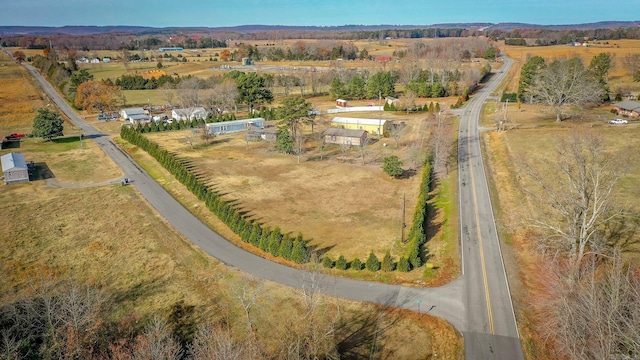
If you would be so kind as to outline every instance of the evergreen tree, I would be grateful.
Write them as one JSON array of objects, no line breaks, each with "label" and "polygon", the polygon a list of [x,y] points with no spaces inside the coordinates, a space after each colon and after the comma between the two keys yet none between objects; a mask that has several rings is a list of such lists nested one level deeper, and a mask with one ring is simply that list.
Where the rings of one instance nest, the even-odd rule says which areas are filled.
[{"label": "evergreen tree", "polygon": [[287,234],[286,234],[283,239],[280,246],[278,253],[279,256],[285,259],[290,260],[291,258],[293,247],[293,239]]},{"label": "evergreen tree", "polygon": [[379,270],[381,265],[380,262],[377,257],[373,251],[371,251],[370,255],[366,261],[365,266],[369,271],[375,272]]},{"label": "evergreen tree", "polygon": [[296,239],[294,243],[293,249],[292,251],[291,260],[292,260],[297,263],[300,264],[307,262],[308,256],[308,252],[306,246],[306,245],[303,240]]},{"label": "evergreen tree", "polygon": [[326,256],[322,258],[324,259],[323,260],[322,263],[323,267],[328,268],[333,268],[334,264],[333,260],[330,257]]},{"label": "evergreen tree", "polygon": [[336,262],[335,267],[340,270],[346,270],[347,268],[347,262],[344,256],[342,255],[340,255]]},{"label": "evergreen tree", "polygon": [[249,241],[252,245],[257,246],[259,245],[260,237],[261,239],[262,230],[259,224],[255,223],[254,223],[249,240]]},{"label": "evergreen tree", "polygon": [[351,263],[351,269],[358,270],[362,270],[362,263],[360,259],[359,258],[355,258]]},{"label": "evergreen tree", "polygon": [[271,233],[269,241],[268,251],[274,256],[278,256],[279,250],[281,244],[282,236],[281,231],[279,227],[276,227]]},{"label": "evergreen tree", "polygon": [[411,268],[417,268],[421,266],[422,265],[420,255],[419,245],[416,240],[412,240],[409,245],[409,249],[408,260],[411,266]]},{"label": "evergreen tree", "polygon": [[382,264],[381,266],[383,271],[388,272],[393,271],[395,266],[392,256],[391,256],[389,251],[387,251],[383,259]]},{"label": "evergreen tree", "polygon": [[270,234],[271,232],[269,228],[265,228],[267,229],[263,229],[259,242],[258,247],[262,250],[267,252],[268,248],[270,240]]},{"label": "evergreen tree", "polygon": [[50,140],[55,137],[63,136],[63,128],[64,120],[57,112],[44,108],[40,108],[34,119],[32,135],[35,137],[41,137],[45,140]]},{"label": "evergreen tree", "polygon": [[409,261],[403,256],[401,256],[399,261],[398,262],[398,271],[403,272],[407,272],[412,269],[411,268],[409,264]]},{"label": "evergreen tree", "polygon": [[244,228],[241,233],[241,237],[243,242],[249,242],[250,238],[252,233],[253,227],[252,225],[248,223]]}]

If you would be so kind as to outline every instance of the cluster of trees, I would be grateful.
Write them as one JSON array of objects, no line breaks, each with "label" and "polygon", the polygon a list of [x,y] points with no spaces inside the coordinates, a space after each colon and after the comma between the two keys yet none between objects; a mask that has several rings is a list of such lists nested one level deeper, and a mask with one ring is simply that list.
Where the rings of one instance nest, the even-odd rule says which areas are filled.
[{"label": "cluster of trees", "polygon": [[[525,163],[526,173],[538,191],[528,192],[532,205],[541,210],[538,215],[528,221],[539,231],[534,238],[547,263],[537,275],[533,305],[537,327],[555,357],[571,359],[595,359],[638,358],[640,354],[640,283],[632,265],[626,261],[622,253],[637,235],[637,213],[619,202],[618,184],[628,163],[625,154],[613,154],[607,151],[609,147],[596,134],[575,132],[560,139],[554,155],[545,159],[538,167]],[[547,174],[558,174],[551,177]]]},{"label": "cluster of trees", "polygon": [[[210,312],[204,307],[182,300],[166,304],[156,312],[139,314],[131,310],[131,305],[124,301],[122,289],[117,290],[55,275],[51,268],[42,273],[28,279],[28,290],[18,290],[11,296],[3,296],[0,302],[0,359],[163,359],[170,360],[193,359],[333,359],[352,356],[360,358],[379,353],[380,349],[370,349],[399,319],[400,313],[381,307],[343,308],[341,303],[327,300],[320,292],[326,290],[317,273],[312,270],[301,282],[303,289],[298,297],[291,297],[285,310],[267,294],[262,282],[242,277],[231,279],[225,276],[211,282],[206,294],[213,298],[217,311]],[[125,299],[141,297],[138,290],[125,288]],[[353,322],[359,323],[358,327],[344,327]]]},{"label": "cluster of trees", "polygon": [[351,77],[346,84],[337,76],[332,79],[330,90],[330,96],[349,100],[356,99],[371,99],[395,95],[395,84],[397,76],[389,72],[382,71],[370,76],[367,80],[361,75],[357,74]]},{"label": "cluster of trees", "polygon": [[572,105],[596,104],[604,100],[609,100],[609,91],[607,83],[607,75],[611,65],[610,55],[602,53],[593,58],[589,66],[585,67],[580,58],[576,57],[564,60],[555,60],[547,64],[545,60],[539,56],[532,57],[523,65],[518,90],[518,97],[521,101],[538,102],[551,106],[557,121],[561,121],[566,107]]},{"label": "cluster of trees", "polygon": [[287,234],[283,234],[277,226],[273,229],[248,219],[230,202],[224,199],[215,191],[193,173],[185,162],[179,159],[173,154],[148,139],[135,129],[121,127],[121,137],[145,151],[153,157],[182,183],[200,200],[204,201],[208,209],[213,213],[233,231],[240,236],[242,240],[276,256],[282,257],[300,264],[305,263],[309,260],[309,250],[301,234],[294,239]]},{"label": "cluster of trees", "polygon": [[121,87],[122,90],[136,90],[155,89],[163,87],[172,86],[179,84],[182,78],[164,74],[159,76],[158,78],[154,77],[146,78],[139,74],[131,75],[124,74],[115,80],[115,85]]}]

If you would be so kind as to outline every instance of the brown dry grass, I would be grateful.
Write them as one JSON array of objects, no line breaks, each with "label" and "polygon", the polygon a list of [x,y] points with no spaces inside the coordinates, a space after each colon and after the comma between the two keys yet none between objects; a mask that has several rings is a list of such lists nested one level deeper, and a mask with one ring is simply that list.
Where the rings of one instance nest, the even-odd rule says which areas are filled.
[{"label": "brown dry grass", "polygon": [[[266,224],[277,224],[286,232],[301,232],[311,239],[311,244],[328,251],[328,255],[335,258],[341,254],[351,259],[357,257],[364,259],[371,249],[381,253],[388,248],[398,257],[394,244],[400,239],[402,193],[406,193],[407,209],[413,209],[417,195],[419,176],[414,176],[408,179],[391,179],[379,169],[381,158],[397,152],[388,147],[372,146],[368,159],[369,165],[362,166],[357,158],[344,163],[336,160],[337,154],[329,155],[330,160],[310,161],[305,159],[298,165],[295,157],[278,153],[261,143],[250,143],[248,149],[241,136],[219,136],[212,146],[196,151],[191,151],[185,141],[188,132],[154,133],[149,137],[172,151],[177,151],[190,160],[198,168],[214,187],[226,194],[227,198],[238,200],[251,215]],[[406,222],[410,221],[410,210],[406,214]]]},{"label": "brown dry grass", "polygon": [[23,67],[13,62],[3,50],[0,55],[0,135],[7,135],[14,132],[23,133],[30,133],[32,121],[38,109],[47,105],[48,101],[45,95]]}]

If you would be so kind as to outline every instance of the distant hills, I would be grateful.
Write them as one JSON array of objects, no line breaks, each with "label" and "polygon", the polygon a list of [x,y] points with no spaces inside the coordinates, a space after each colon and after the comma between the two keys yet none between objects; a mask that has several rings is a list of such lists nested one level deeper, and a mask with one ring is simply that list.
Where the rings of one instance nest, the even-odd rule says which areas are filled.
[{"label": "distant hills", "polygon": [[577,30],[608,29],[640,27],[640,21],[605,21],[592,23],[557,25],[544,25],[521,23],[454,23],[423,25],[354,25],[332,26],[288,26],[266,25],[247,25],[228,27],[166,27],[122,26],[70,26],[56,27],[34,26],[0,26],[0,35],[50,35],[55,34],[78,35],[86,35],[112,33],[131,33],[135,34],[148,33],[161,33],[181,31],[216,31],[233,32],[243,34],[277,31],[369,31],[391,29],[399,29],[454,28],[483,31],[494,30],[503,30],[507,31],[516,29],[529,30],[539,29],[556,30]]}]

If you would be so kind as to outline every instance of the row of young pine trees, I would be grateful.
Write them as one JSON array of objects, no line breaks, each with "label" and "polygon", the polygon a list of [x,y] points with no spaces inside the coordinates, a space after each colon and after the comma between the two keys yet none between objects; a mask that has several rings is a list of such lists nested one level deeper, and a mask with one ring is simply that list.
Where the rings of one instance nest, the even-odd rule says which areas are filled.
[{"label": "row of young pine trees", "polygon": [[[145,151],[154,158],[180,182],[200,200],[205,202],[207,208],[214,214],[245,242],[251,244],[265,252],[301,264],[308,262],[311,254],[303,235],[299,232],[295,238],[287,234],[283,234],[279,227],[270,228],[248,219],[189,170],[185,163],[176,156],[145,137],[139,130],[127,127],[122,127],[120,136],[125,140]],[[379,270],[407,272],[422,265],[421,247],[426,240],[425,231],[425,225],[428,209],[429,186],[431,177],[431,168],[428,161],[423,171],[419,196],[411,227],[408,236],[406,255],[401,257],[396,264],[388,250],[381,263],[373,251],[364,263],[357,257],[349,263],[342,255],[335,261],[326,256],[322,260],[323,267],[345,270],[349,268],[356,270],[366,269],[374,272]]]}]

